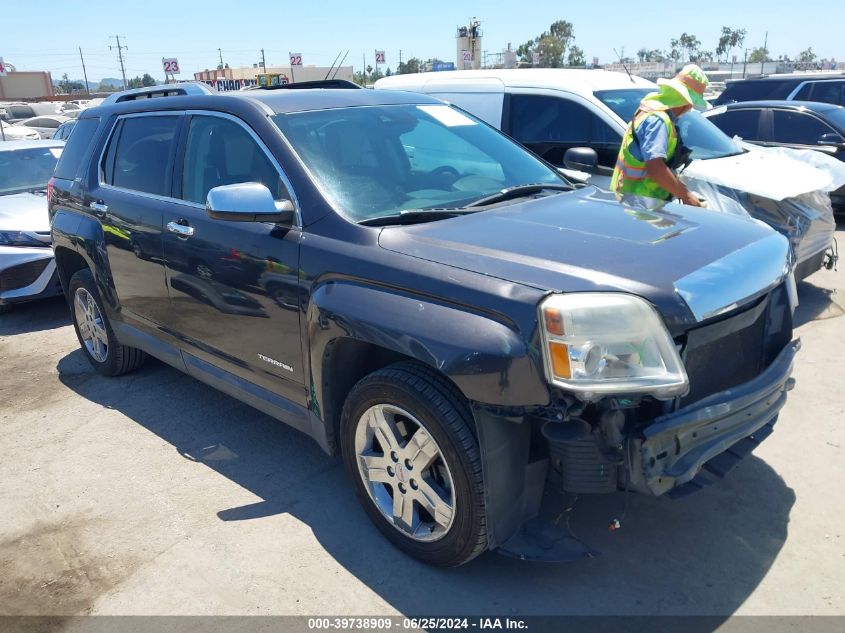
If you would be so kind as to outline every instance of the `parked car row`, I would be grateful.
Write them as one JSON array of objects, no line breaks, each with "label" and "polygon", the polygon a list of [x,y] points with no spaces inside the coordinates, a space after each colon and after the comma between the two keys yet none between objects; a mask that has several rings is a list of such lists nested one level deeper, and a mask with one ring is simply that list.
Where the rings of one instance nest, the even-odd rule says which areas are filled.
[{"label": "parked car row", "polygon": [[[74,120],[85,108],[97,105],[101,99],[62,102],[12,103],[0,103],[0,126],[2,130],[0,140],[33,140],[54,138],[60,128]],[[67,138],[72,126],[65,126],[59,138]]]}]

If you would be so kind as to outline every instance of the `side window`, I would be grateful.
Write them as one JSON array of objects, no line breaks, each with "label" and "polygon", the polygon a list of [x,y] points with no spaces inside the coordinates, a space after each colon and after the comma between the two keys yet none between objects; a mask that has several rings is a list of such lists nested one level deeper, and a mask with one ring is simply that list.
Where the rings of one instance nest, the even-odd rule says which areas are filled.
[{"label": "side window", "polygon": [[169,176],[172,170],[174,145],[176,140],[179,120],[179,116],[143,116],[126,118],[119,122],[109,144],[103,167],[104,182],[117,187],[162,196],[170,196]]},{"label": "side window", "polygon": [[547,143],[586,143],[590,141],[591,131],[591,113],[581,106],[571,101],[555,97],[536,95],[516,95],[511,96],[510,127],[511,135],[519,141],[526,144]]},{"label": "side window", "polygon": [[248,182],[258,182],[268,187],[276,199],[289,198],[288,194],[275,167],[251,135],[240,125],[224,118],[209,116],[193,116],[190,124],[183,168],[182,199],[201,204],[205,203],[208,191],[216,186]]},{"label": "side window", "polygon": [[834,132],[834,130],[813,116],[799,112],[780,110],[773,110],[773,125],[774,129],[773,140],[782,143],[806,144],[811,145],[815,144],[822,135]]},{"label": "side window", "polygon": [[57,120],[46,117],[39,117],[29,121],[27,125],[34,127],[51,128],[58,128],[61,123]]},{"label": "side window", "polygon": [[721,114],[709,117],[709,120],[713,123],[729,137],[738,136],[746,140],[760,140],[758,132],[760,113],[763,111],[759,109],[738,109],[736,110],[729,110]]},{"label": "side window", "polygon": [[792,100],[809,100],[810,93],[814,84],[809,82],[803,85],[795,95]]},{"label": "side window", "polygon": [[71,180],[75,178],[86,152],[89,147],[100,122],[100,118],[87,118],[79,120],[75,126],[76,134],[66,144],[55,170],[55,177]]},{"label": "side window", "polygon": [[813,86],[811,99],[812,101],[828,103],[845,106],[845,81],[835,81],[827,80],[825,81],[814,82]]}]

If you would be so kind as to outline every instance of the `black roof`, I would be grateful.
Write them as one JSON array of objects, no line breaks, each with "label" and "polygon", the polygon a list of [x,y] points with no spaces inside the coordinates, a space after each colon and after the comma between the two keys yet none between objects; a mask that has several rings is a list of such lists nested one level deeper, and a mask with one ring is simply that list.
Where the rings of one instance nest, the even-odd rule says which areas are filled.
[{"label": "black roof", "polygon": [[416,104],[439,104],[443,102],[425,95],[401,91],[362,89],[320,89],[310,88],[299,90],[295,89],[275,90],[252,90],[221,92],[214,91],[188,95],[180,94],[156,95],[150,98],[143,97],[117,101],[86,109],[78,118],[82,119],[100,115],[105,111],[119,114],[167,110],[194,109],[211,109],[222,112],[232,109],[233,113],[242,112],[244,107],[255,107],[278,114],[327,109],[366,106]]},{"label": "black roof", "polygon": [[754,82],[762,82],[766,81],[773,82],[778,82],[791,81],[797,83],[807,81],[840,80],[845,79],[845,73],[793,73],[789,74],[769,75],[761,75],[753,76],[737,79],[728,79],[725,83]]},{"label": "black roof", "polygon": [[718,107],[726,108],[730,110],[748,108],[772,108],[796,110],[808,110],[813,112],[819,114],[832,110],[841,110],[845,108],[839,105],[821,102],[782,100],[757,100],[753,101],[747,101],[728,103]]}]

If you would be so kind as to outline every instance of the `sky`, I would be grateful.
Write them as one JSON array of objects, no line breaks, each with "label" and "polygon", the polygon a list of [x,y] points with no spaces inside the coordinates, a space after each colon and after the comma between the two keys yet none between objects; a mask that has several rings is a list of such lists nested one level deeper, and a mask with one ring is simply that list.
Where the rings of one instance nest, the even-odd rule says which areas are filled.
[{"label": "sky", "polygon": [[161,57],[178,57],[184,79],[191,79],[193,72],[216,67],[221,47],[224,62],[234,67],[257,63],[264,47],[267,65],[287,65],[288,52],[302,53],[304,65],[330,66],[339,52],[349,52],[345,65],[373,64],[374,49],[385,50],[388,67],[395,69],[400,57],[455,61],[455,31],[476,16],[481,23],[484,51],[499,52],[511,42],[514,48],[546,30],[552,22],[562,19],[574,24],[575,44],[584,50],[587,60],[597,56],[602,64],[616,60],[615,50],[635,58],[638,48],[669,49],[669,40],[685,32],[696,35],[706,51],[715,49],[722,26],[747,29],[745,48],[762,46],[768,32],[768,48],[773,58],[783,54],[793,57],[811,45],[816,55],[845,62],[845,39],[840,36],[845,17],[845,3],[841,0],[742,0],[713,0],[689,2],[653,0],[643,6],[627,1],[605,0],[604,4],[537,0],[519,3],[468,2],[464,0],[413,2],[322,0],[315,2],[180,0],[147,0],[143,2],[78,0],[69,14],[67,0],[40,0],[38,14],[44,17],[25,29],[26,19],[12,16],[16,28],[0,27],[0,56],[21,70],[49,70],[56,81],[66,72],[72,80],[83,78],[78,47],[82,47],[90,81],[121,76],[114,36],[119,35],[125,50],[127,78],[147,72],[162,80]]}]

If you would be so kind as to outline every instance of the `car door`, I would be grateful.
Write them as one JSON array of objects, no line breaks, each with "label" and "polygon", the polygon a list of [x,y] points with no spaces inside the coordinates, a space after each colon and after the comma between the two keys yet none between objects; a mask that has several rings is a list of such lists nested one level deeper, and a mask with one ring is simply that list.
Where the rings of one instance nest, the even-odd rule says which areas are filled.
[{"label": "car door", "polygon": [[186,364],[206,371],[209,364],[278,393],[295,402],[305,404],[300,327],[301,308],[298,265],[301,229],[264,222],[227,221],[211,218],[204,207],[208,192],[214,187],[254,181],[266,185],[277,199],[292,199],[292,193],[281,168],[261,140],[244,121],[223,113],[190,112],[181,146],[175,193],[182,201],[165,219],[164,255],[171,308],[166,326],[181,339]]},{"label": "car door", "polygon": [[90,212],[101,221],[111,280],[120,308],[120,319],[132,319],[134,326],[154,330],[163,322],[169,309],[169,298],[165,281],[162,241],[163,217],[172,203],[170,196],[175,155],[183,114],[178,112],[123,115],[116,118],[102,153],[96,161],[86,200]]},{"label": "car door", "polygon": [[[575,147],[590,147],[597,152],[599,166],[605,168],[607,185],[619,150],[621,135],[598,113],[592,110],[586,101],[568,93],[553,90],[546,93],[528,93],[515,89],[510,95],[506,109],[508,118],[507,133],[530,150],[556,166],[563,167],[565,151]],[[594,177],[589,182],[602,186]]]}]

